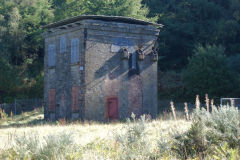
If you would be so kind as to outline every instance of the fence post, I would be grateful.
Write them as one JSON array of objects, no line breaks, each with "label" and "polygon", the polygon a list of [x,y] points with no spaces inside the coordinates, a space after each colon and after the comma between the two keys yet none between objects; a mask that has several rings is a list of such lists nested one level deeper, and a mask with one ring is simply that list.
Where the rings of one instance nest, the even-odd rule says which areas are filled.
[{"label": "fence post", "polygon": [[15,116],[16,114],[16,101],[17,101],[15,97],[14,107],[15,111]]}]

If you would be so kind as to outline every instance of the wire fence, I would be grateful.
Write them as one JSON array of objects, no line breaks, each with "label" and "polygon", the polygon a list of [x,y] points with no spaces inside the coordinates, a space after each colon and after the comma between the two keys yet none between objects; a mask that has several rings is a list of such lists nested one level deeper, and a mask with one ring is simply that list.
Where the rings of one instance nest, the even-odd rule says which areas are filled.
[{"label": "wire fence", "polygon": [[[17,114],[21,114],[23,112],[33,111],[35,108],[39,108],[43,107],[44,103],[43,104],[43,99],[38,98],[34,98],[32,99],[15,99],[14,103],[12,104],[0,104],[0,108],[5,111],[5,113],[9,114],[10,115],[11,113],[17,115]],[[221,98],[220,100],[220,104],[223,105],[231,105],[231,100],[234,100],[234,105],[239,108],[240,108],[240,98]],[[170,100],[160,100],[159,103],[159,111],[160,113],[164,111],[170,110]],[[176,103],[174,104],[176,108],[176,109],[180,111],[184,109],[184,103]],[[191,110],[195,108],[195,104],[193,104],[189,103],[188,106],[189,106],[189,110]]]},{"label": "wire fence", "polygon": [[232,105],[239,108],[240,110],[240,98],[221,98],[220,100],[220,104],[223,105],[227,105],[232,106]]},{"label": "wire fence", "polygon": [[[214,105],[216,105],[218,107],[219,105],[226,106],[234,106],[238,108],[239,110],[240,108],[240,98],[220,98],[220,104],[219,102],[215,102]],[[159,112],[159,113],[166,112],[166,111],[171,112],[170,104],[171,100],[167,99],[163,100],[159,100],[158,104]],[[184,106],[185,108],[184,102],[180,103],[176,103],[173,101],[174,102],[174,106],[177,112],[178,111],[184,111]],[[195,103],[187,103],[188,107],[188,108],[190,112],[194,110],[193,109],[197,108],[196,107]],[[206,108],[206,104],[205,101],[202,101],[201,106],[202,107]]]},{"label": "wire fence", "polygon": [[12,104],[0,104],[0,108],[6,112],[4,113],[11,114],[11,113],[16,115],[18,114],[21,114],[23,112],[33,111],[35,108],[39,108],[43,107],[43,99],[35,98],[33,99],[15,99],[14,103]]}]

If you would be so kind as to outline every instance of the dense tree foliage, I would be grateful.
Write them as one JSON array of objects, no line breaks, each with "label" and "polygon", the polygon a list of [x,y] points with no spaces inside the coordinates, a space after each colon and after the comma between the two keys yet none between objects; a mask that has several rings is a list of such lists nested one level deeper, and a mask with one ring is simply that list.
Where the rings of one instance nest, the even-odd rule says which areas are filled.
[{"label": "dense tree foliage", "polygon": [[[12,101],[14,97],[33,97],[42,95],[43,86],[42,82],[43,76],[43,47],[42,36],[43,30],[41,26],[46,24],[53,19],[53,12],[49,3],[48,0],[2,0],[0,3],[0,53],[1,59],[0,63],[1,67],[0,72],[0,88],[1,92],[0,97],[0,102],[7,102]],[[34,88],[40,88],[40,92],[36,91],[31,90]]]},{"label": "dense tree foliage", "polygon": [[[240,60],[240,0],[96,0],[0,0],[0,63],[1,67],[0,72],[0,103],[12,101],[14,97],[42,97],[43,93],[43,44],[41,35],[44,31],[41,26],[52,22],[79,15],[87,14],[102,15],[125,16],[151,21],[155,21],[164,25],[159,36],[159,58],[160,56],[159,69],[162,73],[170,71],[179,74],[185,73],[186,67],[188,67],[189,74],[195,72],[190,72],[191,61],[196,58],[200,49],[195,48],[196,44],[200,44],[207,47],[202,47],[201,52],[207,52],[201,55],[207,57],[212,55],[215,50],[209,49],[209,46],[221,46],[226,49],[221,51],[221,56],[226,55],[224,59],[224,65],[216,66],[220,71],[231,70],[234,74],[235,79],[238,79],[240,73],[238,59]],[[209,90],[200,88],[196,91],[192,92],[191,86],[188,77],[180,85],[184,94],[178,94],[177,96],[192,94],[208,92],[215,96],[222,96],[219,91],[213,91],[212,88],[219,87],[217,84],[211,85]],[[233,90],[228,88],[233,84],[226,82],[223,88],[225,96],[237,96],[239,88],[236,85]],[[208,63],[215,63],[219,57],[217,55]],[[232,78],[233,74],[230,74],[229,80]],[[199,74],[203,72],[200,67]],[[205,59],[201,57],[199,61]],[[187,60],[193,56],[190,61]],[[165,92],[171,94],[175,93]]]},{"label": "dense tree foliage", "polygon": [[132,17],[140,19],[147,20],[146,15],[147,17],[148,11],[149,12],[147,7],[140,2],[143,0],[90,0],[54,0],[53,3],[55,6],[55,20],[61,20],[61,19],[73,16],[82,15],[104,15],[119,16],[123,16]]},{"label": "dense tree foliage", "polygon": [[181,69],[188,63],[187,58],[193,54],[194,46],[199,43],[203,44],[210,44],[223,45],[226,49],[225,54],[230,55],[240,53],[240,6],[240,0],[144,0],[146,4],[150,7],[150,11],[149,16],[159,16],[158,22],[164,24],[164,27],[160,35],[160,55],[164,58],[159,67],[163,70],[175,69]]},{"label": "dense tree foliage", "polygon": [[227,65],[226,57],[224,54],[224,49],[222,46],[218,46],[212,45],[214,46],[207,45],[205,47],[198,45],[194,51],[194,55],[189,59],[189,63],[186,68],[184,76],[188,94],[188,96],[193,97],[198,94],[202,97],[207,93],[212,97],[218,97],[223,96],[227,93],[230,95],[234,95],[236,92],[235,88],[239,88],[239,84],[237,79],[237,75],[234,74]]}]

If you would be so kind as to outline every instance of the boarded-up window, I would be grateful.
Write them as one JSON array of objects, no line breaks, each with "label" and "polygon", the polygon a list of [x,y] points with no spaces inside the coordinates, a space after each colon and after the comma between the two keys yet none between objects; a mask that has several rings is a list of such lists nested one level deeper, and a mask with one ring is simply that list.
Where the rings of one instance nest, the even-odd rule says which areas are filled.
[{"label": "boarded-up window", "polygon": [[139,72],[139,68],[137,58],[137,54],[138,53],[135,52],[131,53],[129,60],[129,69],[128,76],[131,77],[133,75],[141,73]]},{"label": "boarded-up window", "polygon": [[136,59],[137,57],[135,51],[133,54],[132,52],[131,61],[131,69],[135,70],[137,67]]},{"label": "boarded-up window", "polygon": [[64,36],[60,38],[60,53],[62,53],[66,52],[66,38]]},{"label": "boarded-up window", "polygon": [[52,44],[48,46],[48,65],[51,66],[55,66],[56,60],[55,61],[56,53],[56,46]]},{"label": "boarded-up window", "polygon": [[75,86],[73,87],[72,88],[72,111],[74,112],[79,111],[79,100],[78,102],[79,98],[78,100],[79,91],[79,87]]},{"label": "boarded-up window", "polygon": [[75,63],[79,62],[79,39],[77,38],[75,38],[71,40],[71,63]]},{"label": "boarded-up window", "polygon": [[49,111],[52,112],[55,110],[55,89],[50,89],[49,92]]}]

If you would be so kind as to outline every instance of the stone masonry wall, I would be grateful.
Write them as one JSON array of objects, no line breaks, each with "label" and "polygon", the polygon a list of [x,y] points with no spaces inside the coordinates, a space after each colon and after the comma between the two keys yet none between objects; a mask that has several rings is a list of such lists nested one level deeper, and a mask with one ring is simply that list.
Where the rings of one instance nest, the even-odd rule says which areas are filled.
[{"label": "stone masonry wall", "polygon": [[[157,113],[157,62],[152,62],[150,53],[156,39],[156,36],[152,33],[144,32],[143,26],[140,26],[128,24],[118,24],[111,22],[104,22],[104,25],[109,27],[101,26],[100,22],[90,20],[86,22],[90,27],[91,23],[99,23],[98,30],[92,29],[88,29],[86,48],[86,83],[87,81],[85,100],[86,98],[85,118],[91,120],[98,120],[102,121],[106,119],[106,99],[109,97],[118,96],[119,118],[124,119],[130,116],[131,112],[133,112],[138,115],[146,113],[155,117]],[[140,71],[139,75],[129,76],[129,64],[128,60],[122,60],[120,53],[115,50],[118,40],[124,44],[119,44],[125,46],[131,51],[135,51],[137,47],[142,45],[146,58],[142,61],[138,61]],[[114,32],[109,30],[111,27]],[[120,28],[126,28],[124,30]]]},{"label": "stone masonry wall", "polygon": [[[100,21],[102,20],[83,20],[75,24],[69,24],[66,28],[62,27],[51,29],[44,35],[45,39],[45,48],[44,69],[45,73],[44,82],[44,93],[45,109],[44,114],[46,119],[72,118],[103,121],[107,119],[107,97],[118,97],[118,105],[119,119],[124,119],[130,116],[131,112],[137,114],[151,114],[154,118],[157,113],[157,62],[151,61],[151,51],[158,34],[159,30],[152,26],[139,25],[123,23]],[[144,60],[137,62],[139,70],[138,75],[129,75],[129,60],[122,60],[119,51],[120,47],[125,47],[131,52],[135,52],[138,47],[141,47],[146,56]],[[79,39],[79,62],[71,64],[71,41],[74,37]],[[56,45],[56,65],[51,67],[48,66],[48,45]],[[67,45],[66,52],[60,53],[60,38],[65,36]],[[49,90],[54,90],[55,96],[54,95],[55,107],[53,111],[49,111],[49,105],[52,100],[49,94]]]},{"label": "stone masonry wall", "polygon": [[[45,62],[44,66],[45,70],[44,87],[45,114],[45,118],[48,119],[70,118],[73,116],[76,118],[81,118],[81,111],[82,103],[80,103],[80,96],[78,96],[78,103],[75,103],[79,106],[77,108],[73,108],[72,99],[72,94],[77,91],[76,95],[81,95],[82,90],[80,90],[82,77],[81,79],[82,74],[80,70],[80,61],[83,62],[83,60],[79,60],[79,63],[71,63],[71,41],[74,37],[79,39],[79,55],[85,54],[83,48],[84,40],[84,32],[82,28],[77,30],[63,33],[61,31],[57,32],[53,35],[46,37],[45,42]],[[56,65],[52,67],[48,67],[48,45],[56,45]],[[55,89],[55,106],[54,111],[48,113],[49,105],[49,98],[48,94],[50,89]],[[66,42],[66,51],[60,54],[60,38],[65,36]],[[81,55],[79,58],[83,58]]]}]

